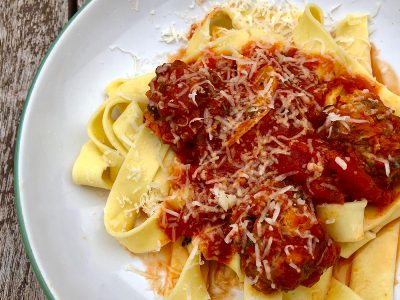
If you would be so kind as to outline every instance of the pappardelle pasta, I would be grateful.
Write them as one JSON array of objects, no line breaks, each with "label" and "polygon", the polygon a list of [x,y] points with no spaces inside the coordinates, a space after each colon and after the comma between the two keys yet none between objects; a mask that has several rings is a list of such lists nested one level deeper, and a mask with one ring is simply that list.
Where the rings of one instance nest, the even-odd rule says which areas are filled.
[{"label": "pappardelle pasta", "polygon": [[165,277],[157,292],[167,299],[205,299],[226,297],[231,284],[243,289],[244,299],[314,299],[393,299],[399,234],[400,198],[396,189],[400,175],[400,97],[376,80],[372,65],[367,16],[363,14],[350,14],[330,32],[325,29],[323,13],[317,5],[309,4],[302,10],[289,4],[280,7],[261,1],[232,1],[213,10],[199,23],[192,26],[187,45],[173,60],[160,66],[152,73],[130,79],[116,79],[105,89],[107,98],[93,115],[88,126],[89,141],[83,146],[71,172],[75,183],[110,190],[104,212],[104,223],[107,231],[133,254],[156,253],[167,256]]}]

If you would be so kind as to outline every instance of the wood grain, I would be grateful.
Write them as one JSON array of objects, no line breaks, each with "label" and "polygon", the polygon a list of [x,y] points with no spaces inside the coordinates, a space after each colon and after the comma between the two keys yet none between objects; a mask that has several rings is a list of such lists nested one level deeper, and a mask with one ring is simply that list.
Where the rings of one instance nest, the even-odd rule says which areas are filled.
[{"label": "wood grain", "polygon": [[45,299],[43,292],[37,282],[30,263],[27,258],[22,242],[18,226],[14,201],[13,180],[13,161],[16,132],[22,107],[29,87],[39,64],[49,46],[68,19],[68,0],[0,0],[0,7],[0,299]]},{"label": "wood grain", "polygon": [[77,5],[78,9],[88,0],[77,0]]}]

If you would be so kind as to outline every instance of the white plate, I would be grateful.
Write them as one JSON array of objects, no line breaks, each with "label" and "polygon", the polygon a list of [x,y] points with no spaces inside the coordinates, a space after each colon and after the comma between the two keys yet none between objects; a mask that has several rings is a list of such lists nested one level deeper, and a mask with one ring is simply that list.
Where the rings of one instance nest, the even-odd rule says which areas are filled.
[{"label": "white plate", "polygon": [[[160,53],[177,49],[179,45],[166,45],[160,42],[161,30],[175,22],[175,27],[187,31],[189,16],[204,15],[203,9],[190,9],[191,0],[141,0],[137,11],[135,0],[96,0],[89,3],[66,28],[49,51],[37,74],[27,98],[18,137],[15,164],[15,180],[16,202],[21,230],[26,248],[37,276],[48,298],[68,299],[153,299],[154,295],[143,278],[126,270],[127,265],[141,265],[112,238],[104,232],[102,215],[107,193],[74,185],[71,179],[71,167],[83,143],[87,140],[86,125],[90,116],[103,100],[102,90],[113,78],[130,76],[141,71],[142,65],[135,71],[133,57],[118,50],[112,50],[114,45],[133,52],[145,59],[158,58]],[[398,30],[400,23],[400,2],[396,0],[385,0],[374,20],[372,40],[382,50],[381,56],[392,64],[400,75],[400,37]],[[377,1],[356,0],[346,2],[333,12],[336,19],[350,12],[367,12],[375,14],[379,6]],[[316,1],[326,12],[333,7],[332,0]],[[154,68],[156,64],[148,61],[144,69]]]}]

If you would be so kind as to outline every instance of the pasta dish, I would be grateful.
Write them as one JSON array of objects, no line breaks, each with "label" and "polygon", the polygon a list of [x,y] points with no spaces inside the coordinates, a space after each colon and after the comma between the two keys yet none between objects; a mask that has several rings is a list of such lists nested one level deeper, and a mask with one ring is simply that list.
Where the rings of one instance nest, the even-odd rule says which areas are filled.
[{"label": "pasta dish", "polygon": [[110,190],[104,213],[104,223],[107,231],[132,253],[169,253],[165,277],[157,292],[167,299],[204,299],[226,297],[231,288],[218,296],[215,287],[222,273],[243,292],[244,299],[392,299],[395,279],[400,210],[400,199],[396,188],[400,178],[400,98],[379,81],[372,65],[367,14],[350,14],[330,32],[325,29],[323,13],[317,5],[309,4],[301,10],[289,4],[278,7],[261,1],[232,1],[213,10],[199,23],[191,25],[187,46],[151,73],[130,79],[116,79],[106,89],[107,98],[91,118],[88,128],[89,140],[83,147],[73,167],[73,178],[76,183]]}]

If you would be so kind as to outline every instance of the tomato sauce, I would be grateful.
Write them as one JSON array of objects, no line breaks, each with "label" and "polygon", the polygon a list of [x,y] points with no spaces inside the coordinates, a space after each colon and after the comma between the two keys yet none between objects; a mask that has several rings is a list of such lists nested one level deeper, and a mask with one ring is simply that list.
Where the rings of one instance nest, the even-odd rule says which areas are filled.
[{"label": "tomato sauce", "polygon": [[199,239],[199,247],[206,259],[228,262],[234,252],[240,253],[242,268],[249,277],[254,279],[256,288],[268,293],[277,290],[290,290],[299,285],[309,286],[316,282],[324,270],[333,265],[339,255],[339,248],[329,237],[314,211],[314,205],[325,203],[337,203],[365,199],[372,205],[383,206],[392,202],[395,196],[393,190],[399,179],[400,139],[400,120],[381,103],[376,85],[363,77],[352,75],[328,57],[306,55],[296,49],[253,43],[244,48],[240,59],[207,52],[196,62],[188,64],[178,60],[158,67],[148,93],[149,105],[145,117],[146,124],[166,143],[172,146],[180,160],[187,168],[173,185],[173,189],[181,189],[189,185],[193,195],[182,208],[167,207],[160,218],[160,225],[172,240],[182,237]]}]

